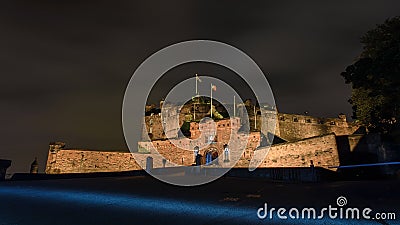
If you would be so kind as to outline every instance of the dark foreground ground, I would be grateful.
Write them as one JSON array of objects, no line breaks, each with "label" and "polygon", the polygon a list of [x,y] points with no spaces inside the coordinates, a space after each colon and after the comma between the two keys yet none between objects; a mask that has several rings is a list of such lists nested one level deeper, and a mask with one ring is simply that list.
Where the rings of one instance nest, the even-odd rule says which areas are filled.
[{"label": "dark foreground ground", "polygon": [[[77,224],[400,224],[400,180],[365,181],[350,181],[315,183],[279,183],[256,179],[251,179],[224,177],[214,182],[205,185],[194,187],[179,187],[163,183],[151,177],[145,176],[137,177],[113,177],[25,181],[9,181],[0,183],[0,224],[38,224],[42,225],[51,224],[64,224],[68,225]],[[268,218],[261,220],[257,217],[257,209],[267,203],[269,208],[276,207],[295,208],[313,207],[319,209],[330,206],[337,207],[336,201],[339,196],[347,197],[347,207],[370,208],[374,210],[369,214],[373,216],[375,212],[396,212],[396,220],[354,220],[339,219],[331,220],[327,215],[322,219],[290,219],[284,220],[277,218],[276,213],[272,219]]]}]

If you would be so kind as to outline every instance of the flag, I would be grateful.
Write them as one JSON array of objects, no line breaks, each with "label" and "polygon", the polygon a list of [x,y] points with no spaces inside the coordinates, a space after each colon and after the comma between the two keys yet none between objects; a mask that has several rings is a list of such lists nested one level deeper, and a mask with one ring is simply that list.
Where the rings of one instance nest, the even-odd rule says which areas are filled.
[{"label": "flag", "polygon": [[216,91],[216,86],[215,85],[211,85],[213,86],[211,87],[213,91]]},{"label": "flag", "polygon": [[200,82],[201,82],[203,81],[199,78],[197,74],[196,75],[196,80]]}]

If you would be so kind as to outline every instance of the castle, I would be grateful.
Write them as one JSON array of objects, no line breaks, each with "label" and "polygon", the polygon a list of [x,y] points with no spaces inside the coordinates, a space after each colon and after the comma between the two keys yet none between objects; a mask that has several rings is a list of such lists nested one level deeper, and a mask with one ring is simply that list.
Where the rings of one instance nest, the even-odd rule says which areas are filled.
[{"label": "castle", "polygon": [[[228,117],[225,108],[218,102],[211,107],[207,100],[198,98],[187,103],[182,107],[178,107],[161,102],[159,107],[152,105],[146,106],[146,111],[144,119],[143,136],[148,138],[139,142],[136,152],[116,151],[101,151],[81,149],[71,149],[65,148],[65,143],[59,142],[50,143],[46,170],[47,174],[72,173],[105,172],[140,170],[150,153],[155,150],[166,159],[154,158],[153,167],[157,168],[184,165],[224,166],[230,164],[232,156],[228,150],[243,145],[244,150],[239,157],[234,167],[248,167],[250,161],[256,152],[272,144],[267,155],[260,163],[259,167],[308,167],[312,165],[333,170],[338,166],[348,163],[349,158],[347,153],[351,153],[363,140],[363,134],[356,134],[360,127],[355,123],[347,121],[345,115],[341,114],[336,118],[320,118],[304,115],[278,113],[274,110],[261,110],[261,106],[248,100],[241,105],[233,105],[238,114],[248,112],[248,125],[238,117]],[[271,119],[275,120],[275,132],[272,134],[263,129],[262,123],[268,123]],[[214,120],[200,120],[210,115],[212,112]],[[163,124],[165,119],[174,120],[169,125]],[[367,150],[372,148],[369,143],[363,144]],[[161,115],[161,107],[164,107],[165,114]],[[249,127],[247,131],[243,133],[243,127]]]}]

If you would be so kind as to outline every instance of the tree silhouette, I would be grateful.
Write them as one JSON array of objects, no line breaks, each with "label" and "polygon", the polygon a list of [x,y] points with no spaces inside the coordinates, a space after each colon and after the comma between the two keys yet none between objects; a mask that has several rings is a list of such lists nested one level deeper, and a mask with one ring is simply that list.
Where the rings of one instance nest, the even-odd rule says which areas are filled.
[{"label": "tree silhouette", "polygon": [[349,101],[353,107],[353,117],[363,124],[371,131],[380,132],[384,134],[394,134],[399,127],[399,118],[400,94],[399,90],[400,78],[400,16],[386,20],[384,24],[377,25],[377,27],[367,32],[361,39],[363,46],[363,50],[358,60],[349,66],[341,74],[345,79],[345,83],[352,83],[352,95]]}]

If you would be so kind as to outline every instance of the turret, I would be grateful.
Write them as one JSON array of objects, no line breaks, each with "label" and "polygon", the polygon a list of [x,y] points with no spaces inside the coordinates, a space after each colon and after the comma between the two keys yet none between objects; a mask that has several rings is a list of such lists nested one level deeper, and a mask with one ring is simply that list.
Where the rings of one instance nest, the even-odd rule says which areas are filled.
[{"label": "turret", "polygon": [[37,174],[38,172],[38,164],[36,156],[35,159],[32,163],[30,169],[30,173],[33,174]]}]

